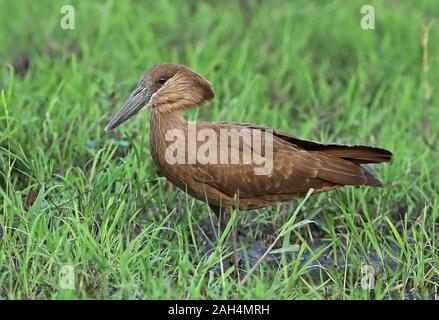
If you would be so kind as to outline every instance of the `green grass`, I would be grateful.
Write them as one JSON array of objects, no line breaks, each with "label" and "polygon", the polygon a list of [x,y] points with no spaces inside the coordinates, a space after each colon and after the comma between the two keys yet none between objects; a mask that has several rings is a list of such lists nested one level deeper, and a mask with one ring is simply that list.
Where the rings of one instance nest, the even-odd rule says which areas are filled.
[{"label": "green grass", "polygon": [[[199,3],[195,1],[100,1],[70,1],[76,10],[76,30],[62,30],[59,26],[63,1],[0,1],[0,299],[52,299],[57,298],[144,299],[370,299],[438,298],[439,136],[439,20],[429,28],[428,70],[423,69],[422,27],[439,15],[437,1],[367,1],[375,7],[377,29],[364,31],[360,27],[362,1],[235,1]],[[339,143],[370,144],[394,151],[394,163],[373,168],[386,186],[382,189],[348,187],[308,199],[292,221],[313,220],[323,226],[319,235],[308,225],[290,229],[281,237],[277,263],[263,262],[241,287],[226,259],[230,252],[225,233],[220,241],[202,240],[212,216],[205,204],[193,200],[158,176],[148,150],[148,114],[140,115],[108,136],[102,130],[147,67],[165,61],[183,63],[195,69],[211,81],[217,94],[214,101],[187,114],[188,119],[249,122],[274,127],[303,138]],[[256,211],[238,213],[239,228],[246,231],[246,239],[256,239],[266,249],[301,202],[297,201]],[[361,289],[361,266],[373,265],[377,274],[375,291]],[[76,278],[75,290],[60,287],[60,269],[65,265],[73,265]],[[330,258],[332,262],[310,269],[311,257]],[[249,257],[241,274],[242,278],[253,264]],[[430,100],[426,94],[426,85],[433,89]],[[264,227],[274,225],[274,231],[267,233]],[[247,243],[241,244],[244,251],[251,246]]]}]

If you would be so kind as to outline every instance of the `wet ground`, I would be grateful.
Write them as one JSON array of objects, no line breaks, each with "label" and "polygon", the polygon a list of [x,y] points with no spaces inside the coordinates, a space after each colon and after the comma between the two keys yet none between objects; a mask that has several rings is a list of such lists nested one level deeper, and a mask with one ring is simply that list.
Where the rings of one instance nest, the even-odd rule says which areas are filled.
[{"label": "wet ground", "polygon": [[[306,277],[312,281],[319,282],[324,278],[328,278],[327,269],[335,270],[341,272],[352,272],[358,275],[358,285],[361,285],[361,279],[367,272],[372,272],[374,278],[386,277],[386,272],[396,272],[398,268],[397,257],[399,257],[399,249],[395,246],[390,246],[390,255],[381,253],[381,257],[375,250],[370,250],[365,253],[351,253],[347,255],[339,249],[334,249],[330,244],[318,235],[321,234],[320,228],[317,224],[314,228],[317,236],[311,241],[307,242],[308,246],[299,257],[299,244],[292,245],[286,250],[282,250],[282,240],[278,241],[274,248],[268,253],[263,261],[264,266],[269,266],[273,268],[280,268],[282,258],[288,263],[295,261],[298,263],[296,270],[306,268]],[[238,248],[237,259],[240,270],[247,271],[256,263],[267,250],[275,238],[276,233],[272,226],[264,226],[267,232],[266,239],[252,239],[247,236],[247,229],[252,226],[246,226],[238,230]],[[201,225],[202,231],[198,230],[197,235],[198,244],[200,245],[205,254],[215,249],[212,245],[216,243],[218,235],[218,225],[216,219],[211,218],[204,221]],[[425,297],[418,297],[416,293],[410,288],[406,288],[404,299],[412,299],[421,298],[425,299]],[[390,298],[401,299],[400,293],[390,293]],[[233,265],[232,258],[230,257],[223,262],[229,266]],[[214,267],[219,272],[220,264]],[[371,298],[374,293],[371,289]],[[386,270],[382,269],[384,265]],[[433,299],[433,293],[430,298]]]}]

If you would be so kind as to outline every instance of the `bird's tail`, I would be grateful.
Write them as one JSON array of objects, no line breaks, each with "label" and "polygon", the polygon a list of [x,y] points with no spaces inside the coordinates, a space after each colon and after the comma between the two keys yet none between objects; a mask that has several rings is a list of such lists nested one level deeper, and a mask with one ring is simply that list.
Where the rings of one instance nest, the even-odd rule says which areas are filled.
[{"label": "bird's tail", "polygon": [[392,153],[387,150],[374,147],[364,146],[357,146],[335,145],[322,145],[322,149],[318,150],[328,155],[337,157],[359,164],[375,163],[390,162],[392,158]]},{"label": "bird's tail", "polygon": [[364,185],[378,187],[383,187],[382,182],[376,178],[374,176],[370,168],[365,164],[373,164],[377,163],[390,162],[392,158],[392,153],[387,150],[373,147],[365,146],[355,146],[333,145],[327,145],[320,150],[320,151],[328,155],[337,157],[354,163],[358,165],[362,170],[366,179],[366,181]]},{"label": "bird's tail", "polygon": [[[357,145],[324,144],[308,140],[299,139],[275,130],[274,134],[279,138],[295,145],[307,151],[311,152],[316,151],[328,156],[334,160],[327,162],[327,168],[321,168],[320,177],[326,180],[341,185],[365,185],[369,186],[382,187],[383,185],[378,179],[374,177],[371,171],[366,165],[378,163],[389,162],[392,160],[392,153],[384,149],[374,147]],[[339,162],[333,158],[337,158],[348,161]]]},{"label": "bird's tail", "polygon": [[284,140],[294,144],[308,151],[319,151],[331,156],[338,157],[358,164],[375,163],[390,162],[392,158],[392,154],[390,151],[383,149],[374,147],[358,145],[325,144],[312,141],[295,138],[279,132],[274,132],[278,137]]},{"label": "bird's tail", "polygon": [[379,187],[383,187],[383,183],[381,181],[374,177],[369,167],[368,166],[363,164],[364,165],[360,165],[360,166],[363,171],[366,178],[366,182],[365,185],[370,186]]}]

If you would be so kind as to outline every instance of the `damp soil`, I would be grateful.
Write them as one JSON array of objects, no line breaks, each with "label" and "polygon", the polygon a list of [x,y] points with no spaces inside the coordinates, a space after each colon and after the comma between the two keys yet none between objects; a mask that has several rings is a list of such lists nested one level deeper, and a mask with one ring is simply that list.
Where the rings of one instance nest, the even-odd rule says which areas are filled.
[{"label": "damp soil", "polygon": [[[390,254],[379,254],[374,250],[357,254],[351,253],[347,255],[339,249],[335,249],[319,235],[322,229],[316,224],[314,230],[317,235],[312,241],[307,241],[308,247],[299,255],[299,245],[292,246],[290,250],[285,251],[281,250],[282,242],[278,241],[272,251],[266,255],[262,263],[266,267],[276,269],[280,267],[283,259],[288,263],[297,262],[297,270],[305,268],[306,272],[303,276],[312,282],[320,283],[323,278],[329,278],[328,269],[344,272],[351,272],[358,275],[358,283],[360,284],[363,268],[371,268],[376,278],[385,277],[386,272],[397,272],[398,264],[394,257],[400,257],[400,250],[395,246],[390,245]],[[276,237],[275,229],[271,225],[263,227],[268,232],[265,239],[253,239],[249,237],[247,230],[253,226],[246,226],[238,231],[238,250],[237,254],[238,266],[241,271],[247,272],[261,257],[267,250]],[[207,254],[213,250],[219,234],[219,227],[217,219],[212,217],[203,221],[196,233],[198,243],[203,253]],[[426,298],[417,295],[412,288],[407,287],[404,292],[404,299]],[[390,299],[401,299],[399,292],[390,292]],[[227,266],[233,266],[232,256],[222,262]],[[215,272],[220,272],[222,266],[218,264],[213,268]],[[370,290],[372,297],[375,290]]]}]

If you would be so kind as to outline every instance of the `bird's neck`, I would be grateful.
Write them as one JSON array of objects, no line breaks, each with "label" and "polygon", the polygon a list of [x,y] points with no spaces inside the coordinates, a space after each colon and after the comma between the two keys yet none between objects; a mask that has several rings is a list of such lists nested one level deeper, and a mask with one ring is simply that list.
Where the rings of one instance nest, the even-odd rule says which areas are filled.
[{"label": "bird's neck", "polygon": [[183,116],[183,111],[176,111],[164,113],[156,110],[152,110],[151,114],[150,123],[151,132],[160,133],[165,134],[167,130],[174,129],[183,128],[187,126],[187,123]]},{"label": "bird's neck", "polygon": [[167,132],[171,132],[171,130],[177,129],[181,129],[185,132],[187,127],[187,122],[183,116],[183,112],[179,110],[165,113],[153,109],[151,113],[150,124],[150,151],[153,158],[157,165],[164,164],[164,151],[166,150],[167,144],[165,137]]}]

